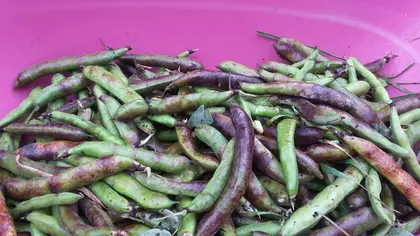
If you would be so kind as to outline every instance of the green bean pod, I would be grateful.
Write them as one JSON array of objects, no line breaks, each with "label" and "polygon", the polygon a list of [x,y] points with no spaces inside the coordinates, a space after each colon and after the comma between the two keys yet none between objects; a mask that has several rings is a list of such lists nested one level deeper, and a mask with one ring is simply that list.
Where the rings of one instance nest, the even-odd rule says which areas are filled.
[{"label": "green bean pod", "polygon": [[[360,170],[350,164],[344,172],[347,177],[338,177],[332,184],[328,186],[315,196],[315,198],[309,203],[297,209],[289,218],[281,228],[280,233],[283,235],[296,235],[313,226],[324,216],[336,208],[342,200],[357,188],[364,177],[363,173]],[[366,164],[359,160],[359,164],[364,168],[368,168]]]},{"label": "green bean pod", "polygon": [[220,195],[224,188],[228,179],[229,174],[231,169],[234,156],[235,141],[231,140],[224,149],[223,147],[224,152],[221,158],[221,162],[214,173],[213,176],[207,184],[203,191],[191,202],[187,208],[188,212],[203,212],[212,207]]},{"label": "green bean pod", "polygon": [[148,176],[148,174],[144,172],[136,172],[134,176],[141,184],[152,190],[167,194],[174,195],[182,195],[195,197],[199,195],[203,191],[205,187],[207,182],[205,181],[178,182],[158,175],[153,173]]},{"label": "green bean pod", "polygon": [[277,140],[279,147],[279,155],[282,171],[284,174],[285,182],[288,194],[291,199],[295,198],[297,194],[299,183],[299,174],[296,156],[295,150],[294,139],[294,135],[297,124],[297,121],[293,119],[283,119],[277,126],[277,133],[282,135],[277,135]]},{"label": "green bean pod", "polygon": [[106,70],[99,66],[87,66],[83,68],[83,75],[88,79],[92,81],[111,93],[124,103],[129,103],[136,100],[143,101],[143,98],[127,85],[116,76],[110,72],[106,71]]},{"label": "green bean pod", "polygon": [[48,234],[44,232],[39,229],[33,224],[31,222],[30,227],[30,232],[31,236],[47,236]]},{"label": "green bean pod", "polygon": [[346,85],[344,85],[344,88],[348,90],[348,91],[352,93],[356,96],[360,97],[366,95],[369,91],[371,87],[370,88],[370,84],[365,81],[355,81],[357,82],[350,83]]},{"label": "green bean pod", "polygon": [[395,217],[391,218],[388,216],[386,208],[383,207],[380,198],[380,194],[382,189],[381,186],[381,182],[379,178],[379,175],[375,169],[371,168],[369,171],[369,176],[366,180],[366,187],[368,191],[368,194],[370,202],[375,213],[382,221],[390,225],[393,225]]},{"label": "green bean pod", "polygon": [[30,93],[28,97],[21,102],[17,107],[5,115],[0,121],[0,128],[12,123],[20,118],[29,111],[34,108],[34,99],[39,95],[42,90],[40,87],[35,87]]},{"label": "green bean pod", "polygon": [[21,72],[18,76],[15,82],[15,87],[21,87],[33,81],[39,77],[50,74],[79,69],[80,66],[83,66],[99,64],[106,64],[121,56],[131,49],[131,47],[126,47],[113,50],[100,52],[96,54],[91,54],[82,56],[74,57],[66,57],[55,60],[47,61],[43,62],[39,64],[35,64]]},{"label": "green bean pod", "polygon": [[[60,98],[56,100],[49,103],[48,102],[48,106],[47,110],[51,111],[55,110],[60,107],[64,105],[65,104],[65,100],[64,98]],[[55,73],[51,80],[51,84],[58,84],[63,80],[67,78],[62,74],[58,73],[56,75]]]},{"label": "green bean pod", "polygon": [[407,166],[407,167],[417,180],[418,181],[420,181],[420,165],[417,160],[416,155],[411,147],[409,143],[409,140],[407,135],[401,126],[400,120],[398,114],[396,107],[392,104],[391,105],[391,115],[390,120],[392,133],[395,140],[397,144],[406,149],[410,154],[408,158],[403,160]]},{"label": "green bean pod", "polygon": [[201,141],[211,148],[216,155],[219,159],[222,159],[222,156],[225,151],[226,146],[228,142],[228,140],[224,137],[222,133],[215,128],[209,125],[202,125],[200,126],[195,128],[194,133],[195,137],[196,137]]},{"label": "green bean pod", "polygon": [[[392,191],[388,185],[389,184],[384,183],[383,182],[382,187],[381,197],[384,203],[387,207],[386,212],[387,210],[387,214],[390,219],[395,220],[395,215],[393,211],[395,207],[394,205],[394,201]],[[375,229],[372,233],[373,236],[385,236],[392,227],[393,226],[386,223],[383,223]]]},{"label": "green bean pod", "polygon": [[128,120],[133,119],[140,116],[149,115],[154,115],[183,112],[191,110],[195,110],[202,105],[206,107],[216,106],[221,104],[228,100],[234,95],[234,91],[225,91],[227,92],[207,93],[196,93],[184,95],[173,96],[168,98],[162,99],[153,99],[149,102],[148,106],[140,101],[134,101],[130,103],[124,105],[120,107],[114,115],[114,119],[119,120]]},{"label": "green bean pod", "polygon": [[259,180],[262,185],[267,191],[273,200],[279,205],[286,206],[290,206],[290,202],[288,194],[286,188],[286,186],[277,181],[265,176],[261,176],[260,178],[259,176]]},{"label": "green bean pod", "polygon": [[277,233],[280,229],[282,225],[278,222],[274,221],[268,221],[261,223],[257,223],[246,225],[236,228],[236,232],[237,236],[251,236],[253,231],[257,231],[266,233],[270,235],[277,235]]},{"label": "green bean pod", "polygon": [[57,84],[53,84],[42,89],[41,93],[34,98],[33,103],[35,108],[38,109],[50,102],[54,101],[58,98],[61,98],[71,94],[80,90],[90,85],[90,81],[85,78],[82,74],[78,73],[64,80]]},{"label": "green bean pod", "polygon": [[26,218],[28,221],[42,231],[52,235],[62,236],[71,235],[66,230],[61,227],[59,223],[54,217],[44,214],[37,212],[31,212]]},{"label": "green bean pod", "polygon": [[182,171],[189,165],[190,161],[186,157],[178,155],[163,154],[161,153],[151,151],[144,149],[131,147],[124,145],[120,145],[114,144],[110,142],[102,142],[95,141],[91,142],[85,142],[82,144],[68,150],[66,155],[84,155],[98,158],[107,156],[112,155],[119,155],[129,157],[143,165],[151,167],[153,169],[164,171],[170,173],[178,173]]},{"label": "green bean pod", "polygon": [[169,115],[165,114],[161,115],[148,115],[147,118],[152,121],[159,124],[169,127],[174,127],[176,123],[176,119],[173,117]]},{"label": "green bean pod", "polygon": [[[279,63],[274,61],[270,61],[262,65],[260,68],[266,70],[270,72],[275,72],[279,73],[295,78],[298,73],[300,70],[297,68],[290,65]],[[304,81],[311,81],[316,80],[321,78],[321,76],[310,73],[306,73],[303,78]]]},{"label": "green bean pod", "polygon": [[406,125],[416,122],[420,120],[420,108],[416,108],[416,109],[411,110],[400,115],[400,120],[401,124],[405,124]]},{"label": "green bean pod", "polygon": [[246,66],[233,61],[222,61],[224,62],[220,62],[218,66],[215,66],[219,69],[224,72],[230,73],[239,74],[247,76],[255,77],[259,77],[259,75],[255,70],[250,68]]},{"label": "green bean pod", "polygon": [[[182,217],[179,230],[177,232],[177,236],[193,236],[195,232],[195,230],[197,223],[197,217],[195,213],[187,213],[186,215]],[[178,209],[180,211],[191,204],[192,200],[191,198],[185,197],[181,197]]]},{"label": "green bean pod", "polygon": [[32,210],[37,209],[54,206],[54,205],[67,204],[72,204],[78,201],[84,197],[79,194],[76,194],[68,192],[62,192],[64,193],[53,194],[49,194],[42,196],[32,198],[29,200],[19,203],[11,212],[12,218],[17,219],[22,216],[26,212]]},{"label": "green bean pod", "polygon": [[[135,126],[133,122],[125,123],[127,122],[114,121],[118,131],[121,138],[127,145],[131,145],[136,146],[140,141],[140,137],[138,131]],[[100,100],[106,105],[108,110],[111,117],[113,117],[115,113],[117,110],[121,105],[117,100],[110,96],[106,95],[100,95]],[[138,122],[142,123],[145,121],[140,121]]]},{"label": "green bean pod", "polygon": [[219,161],[215,158],[211,156],[198,152],[196,149],[195,139],[194,138],[191,129],[184,124],[185,125],[180,125],[175,127],[176,133],[177,133],[178,141],[183,149],[186,156],[190,159],[196,164],[207,170],[211,171],[216,169],[219,164]]},{"label": "green bean pod", "polygon": [[351,59],[357,72],[361,74],[367,81],[372,87],[374,90],[374,96],[377,101],[381,102],[390,103],[391,101],[389,97],[388,93],[385,88],[373,73],[370,71],[354,57],[350,57],[350,61]]},{"label": "green bean pod", "polygon": [[93,92],[95,96],[98,109],[98,110],[101,115],[101,120],[103,125],[109,132],[115,136],[119,136],[119,132],[106,105],[99,99],[99,97],[106,94],[106,92],[103,88],[96,84],[93,88]]},{"label": "green bean pod", "polygon": [[109,68],[109,71],[120,79],[123,83],[127,85],[129,84],[129,80],[128,79],[122,71],[120,67],[116,63],[112,62],[108,64]]},{"label": "green bean pod", "polygon": [[51,118],[73,125],[94,136],[101,140],[112,142],[118,144],[124,144],[124,143],[121,139],[116,136],[112,134],[106,129],[89,121],[84,120],[77,116],[72,114],[69,114],[57,111],[53,111],[52,113],[51,111]]},{"label": "green bean pod", "polygon": [[119,193],[132,199],[138,203],[141,206],[147,209],[151,209],[153,210],[169,208],[175,203],[163,194],[150,190],[140,183],[130,175],[124,173],[120,173],[115,175],[107,177],[103,181],[108,184],[113,188]]},{"label": "green bean pod", "polygon": [[9,153],[3,150],[0,150],[0,167],[8,170],[14,174],[20,177],[26,178],[39,177],[39,173],[36,173],[32,171],[22,167],[22,165],[31,167],[38,170],[51,174],[61,172],[66,168],[55,167],[51,165],[33,161],[25,157],[20,157],[18,165],[15,155]]},{"label": "green bean pod", "polygon": [[107,184],[101,181],[97,181],[97,182],[87,185],[87,188],[94,193],[99,200],[108,208],[116,212],[125,213],[132,212],[133,208],[127,199],[126,199],[120,195]]},{"label": "green bean pod", "polygon": [[137,236],[150,230],[150,228],[142,224],[138,223],[123,223],[117,226],[117,227],[119,230],[127,232],[129,236]]},{"label": "green bean pod", "polygon": [[5,132],[1,134],[0,141],[0,149],[4,150],[11,153],[15,151],[14,143],[12,137],[7,133]]}]

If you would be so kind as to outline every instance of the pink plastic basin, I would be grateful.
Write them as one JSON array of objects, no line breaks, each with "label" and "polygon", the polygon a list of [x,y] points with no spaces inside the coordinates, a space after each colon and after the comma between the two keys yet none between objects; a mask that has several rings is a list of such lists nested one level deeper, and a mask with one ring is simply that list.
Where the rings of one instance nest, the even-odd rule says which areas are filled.
[{"label": "pink plastic basin", "polygon": [[[385,73],[396,73],[412,62],[420,62],[420,41],[411,41],[420,36],[420,2],[416,0],[397,1],[393,0],[291,1],[226,1],[221,0],[205,1],[84,1],[80,0],[66,1],[6,1],[0,1],[0,28],[2,32],[0,39],[0,93],[2,99],[0,103],[0,117],[19,104],[34,84],[48,85],[50,79],[42,79],[24,89],[13,89],[13,83],[18,72],[34,63],[69,55],[77,55],[96,52],[102,49],[99,38],[112,47],[131,45],[136,53],[162,53],[174,55],[188,48],[201,48],[193,57],[202,62],[211,70],[222,60],[233,60],[252,67],[277,58],[271,45],[273,41],[257,36],[255,31],[260,30],[286,37],[294,37],[310,45],[318,45],[321,49],[343,56],[356,56],[363,62],[371,61],[391,52],[400,56],[386,66]],[[397,80],[401,82],[418,81],[419,65]],[[405,86],[415,92],[420,92],[420,86]],[[402,93],[390,88],[391,95],[396,96]]]}]

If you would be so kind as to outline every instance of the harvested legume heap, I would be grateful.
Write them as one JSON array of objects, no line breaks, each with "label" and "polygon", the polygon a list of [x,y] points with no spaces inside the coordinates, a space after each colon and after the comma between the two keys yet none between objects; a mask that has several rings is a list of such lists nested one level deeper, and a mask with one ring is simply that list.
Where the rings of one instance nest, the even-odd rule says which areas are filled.
[{"label": "harvested legume heap", "polygon": [[[45,88],[35,87],[24,101],[0,120],[0,235],[18,235],[25,232],[35,235],[225,235],[326,235],[412,235],[420,232],[420,96],[403,88],[391,80],[410,68],[393,75],[384,75],[379,71],[395,56],[391,54],[369,63],[361,62],[355,57],[344,59],[290,38],[281,38],[258,31],[261,36],[271,38],[279,60],[267,62],[256,69],[231,61],[222,61],[217,67],[218,71],[206,69],[199,62],[188,57],[198,50],[188,50],[177,55],[130,54],[131,47],[113,49],[108,47],[102,52],[83,56],[62,58],[34,65],[19,73],[14,86],[20,88],[44,76],[52,75],[51,84]],[[390,98],[386,89],[389,84],[407,92],[406,96]]]}]

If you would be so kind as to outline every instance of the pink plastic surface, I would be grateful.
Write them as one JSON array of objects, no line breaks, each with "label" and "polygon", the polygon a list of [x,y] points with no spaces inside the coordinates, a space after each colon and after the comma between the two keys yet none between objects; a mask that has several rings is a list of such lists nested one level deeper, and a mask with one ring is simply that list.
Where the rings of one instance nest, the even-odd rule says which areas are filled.
[{"label": "pink plastic surface", "polygon": [[[13,83],[18,72],[34,63],[69,55],[77,55],[96,52],[102,49],[99,38],[111,47],[132,46],[137,53],[163,53],[175,55],[188,48],[201,48],[192,57],[204,63],[209,70],[223,60],[233,60],[252,67],[277,58],[271,45],[273,41],[257,36],[256,30],[266,31],[284,37],[294,37],[309,45],[318,45],[321,49],[343,56],[357,56],[361,61],[366,62],[379,58],[390,52],[400,56],[386,66],[385,73],[396,73],[412,62],[420,62],[420,41],[411,41],[420,36],[420,2],[416,0],[397,1],[393,0],[291,1],[228,1],[224,0],[202,1],[84,1],[80,0],[66,1],[2,1],[0,3],[0,28],[2,33],[0,39],[0,96],[0,117],[20,103],[35,84],[47,85],[50,81],[44,78],[24,89],[13,89]],[[396,81],[402,82],[418,81],[420,66],[416,66]],[[420,92],[420,86],[405,86],[415,92]],[[390,89],[392,96],[401,95],[401,92]]]}]

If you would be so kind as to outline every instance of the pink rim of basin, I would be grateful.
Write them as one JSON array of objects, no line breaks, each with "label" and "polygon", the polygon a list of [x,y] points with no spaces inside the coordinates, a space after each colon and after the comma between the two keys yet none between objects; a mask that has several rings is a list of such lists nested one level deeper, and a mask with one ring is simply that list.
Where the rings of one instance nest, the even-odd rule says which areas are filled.
[{"label": "pink rim of basin", "polygon": [[[309,45],[316,45],[323,50],[346,57],[355,56],[363,62],[375,60],[391,52],[399,56],[385,67],[382,73],[396,73],[414,61],[420,63],[420,40],[412,40],[420,36],[420,4],[417,0],[397,1],[386,0],[356,1],[342,1],[335,3],[326,0],[318,1],[221,1],[133,1],[65,1],[42,0],[40,1],[3,1],[0,5],[0,27],[3,33],[0,39],[0,57],[1,93],[0,112],[1,117],[19,104],[27,95],[30,89],[36,85],[46,86],[51,80],[44,78],[22,89],[13,89],[14,80],[19,71],[35,63],[64,56],[85,54],[103,50],[99,38],[112,47],[131,45],[136,53],[161,53],[174,55],[188,48],[200,48],[200,51],[192,56],[211,70],[222,60],[233,60],[252,67],[277,58],[271,45],[273,41],[257,36],[256,29],[285,37],[293,37]],[[417,65],[395,81],[401,82],[417,82],[420,70]],[[412,92],[420,92],[420,85],[406,85]],[[392,96],[404,95],[399,90],[389,89]]]}]

